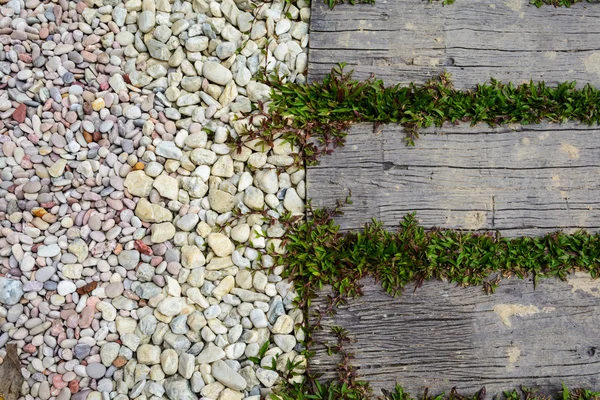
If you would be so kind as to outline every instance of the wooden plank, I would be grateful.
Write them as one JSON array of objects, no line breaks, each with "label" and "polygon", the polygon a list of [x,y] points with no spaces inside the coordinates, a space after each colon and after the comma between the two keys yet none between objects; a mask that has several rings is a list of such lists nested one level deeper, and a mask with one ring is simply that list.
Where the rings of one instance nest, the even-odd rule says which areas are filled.
[{"label": "wooden plank", "polygon": [[470,88],[493,77],[503,81],[522,82],[533,80],[544,80],[551,85],[564,80],[576,80],[580,86],[586,83],[600,84],[600,32],[597,28],[600,7],[582,2],[568,9],[557,9],[550,7],[535,8],[525,0],[457,0],[454,5],[444,6],[439,2],[430,3],[422,0],[397,0],[392,1],[378,1],[374,4],[339,5],[332,11],[321,1],[312,1],[309,68],[309,81],[319,80],[339,62],[347,62],[357,78],[366,79],[373,73],[388,84],[422,82],[445,70],[452,73],[456,88]]},{"label": "wooden plank", "polygon": [[[521,386],[539,387],[543,393],[557,393],[563,382],[570,387],[600,389],[600,330],[596,327],[600,314],[600,280],[591,280],[587,275],[570,275],[567,283],[552,279],[539,280],[535,291],[531,280],[504,279],[494,295],[485,295],[479,287],[462,288],[439,281],[427,282],[413,294],[413,287],[407,287],[404,295],[392,298],[370,279],[364,281],[364,296],[350,301],[346,306],[341,306],[334,316],[325,316],[322,321],[324,329],[316,333],[316,341],[332,342],[330,327],[335,325],[344,327],[355,341],[346,347],[357,356],[353,363],[358,369],[358,376],[371,382],[375,395],[381,394],[381,389],[392,389],[397,381],[416,397],[427,387],[433,393],[449,392],[453,387],[466,394],[475,392],[485,386],[489,399],[505,390]],[[316,357],[311,360],[311,371],[324,374],[325,379],[335,378],[337,357],[327,355],[323,346],[316,345]],[[313,305],[315,310],[326,305],[326,295],[322,292]]]},{"label": "wooden plank", "polygon": [[395,230],[406,213],[416,212],[418,219],[423,226],[473,230],[499,230],[504,236],[537,235],[558,230],[572,231],[581,228],[596,232],[600,226],[600,128],[572,124],[564,125],[552,124],[490,128],[485,125],[471,127],[466,124],[423,131],[414,148],[406,145],[402,128],[395,125],[384,126],[378,133],[373,133],[372,124],[358,124],[351,128],[346,146],[337,150],[332,156],[322,158],[320,165],[309,169],[307,176],[308,194],[316,207],[333,206],[351,193],[353,204],[344,206],[344,215],[335,219],[343,229],[359,229],[374,217]]},{"label": "wooden plank", "polygon": [[[559,229],[570,231],[581,228],[596,232],[600,226],[599,197],[600,156],[599,129],[575,124],[496,127],[460,125],[424,130],[415,147],[405,147],[402,128],[388,125],[374,135],[370,123],[352,127],[346,146],[307,171],[307,189],[314,206],[331,206],[351,193],[354,204],[344,207],[345,215],[336,219],[343,229],[358,229],[375,217],[394,230],[403,216],[415,210],[422,226],[477,230],[498,229],[504,236],[539,235]],[[375,395],[399,382],[417,397],[428,386],[434,394],[454,388],[471,393],[485,386],[489,397],[520,385],[539,386],[544,394],[560,390],[561,381],[571,387],[600,388],[600,331],[596,328],[600,310],[600,284],[585,277],[571,276],[568,283],[543,279],[535,292],[530,281],[513,279],[503,281],[494,296],[485,296],[479,288],[461,288],[442,282],[428,282],[413,295],[410,287],[405,295],[392,300],[373,281],[365,280],[364,295],[323,320],[325,329],[317,333],[316,340],[331,341],[330,325],[343,326],[357,340],[348,347],[356,356],[359,375],[372,383]],[[456,88],[467,89],[492,77],[517,83],[543,79],[550,85],[567,80],[600,85],[599,7],[582,3],[569,9],[535,8],[523,0],[460,0],[450,6],[418,0],[378,1],[373,5],[339,6],[331,12],[319,1],[312,2],[309,81],[319,80],[339,62],[346,62],[359,80],[374,74],[388,84],[422,82],[443,71],[451,72]],[[335,378],[336,359],[317,346],[317,355],[310,363],[311,371]],[[323,292],[312,305],[317,309],[327,302]],[[525,315],[506,317],[512,309]]]}]

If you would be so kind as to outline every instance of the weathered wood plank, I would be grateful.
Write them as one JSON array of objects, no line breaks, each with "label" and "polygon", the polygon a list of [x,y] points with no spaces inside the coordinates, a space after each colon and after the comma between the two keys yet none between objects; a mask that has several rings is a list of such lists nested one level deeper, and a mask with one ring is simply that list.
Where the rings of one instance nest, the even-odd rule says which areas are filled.
[{"label": "weathered wood plank", "polygon": [[339,62],[347,62],[357,78],[366,79],[373,73],[388,84],[422,82],[445,70],[452,73],[456,88],[470,88],[493,77],[505,81],[522,82],[532,80],[544,80],[550,84],[574,79],[581,85],[587,83],[600,84],[600,33],[597,28],[597,21],[600,16],[600,6],[580,3],[568,9],[538,8],[528,4],[528,0],[459,0],[453,5],[443,6],[438,2],[431,3],[421,0],[399,0],[395,1],[379,1],[374,4],[340,5],[330,11],[322,1],[312,2],[309,72],[309,80],[319,80]]},{"label": "weathered wood plank", "polygon": [[359,229],[374,217],[388,227],[395,230],[406,213],[416,212],[418,219],[423,226],[475,230],[498,230],[505,236],[537,235],[561,229],[567,231],[583,228],[596,232],[600,227],[600,128],[571,124],[564,125],[552,124],[492,128],[482,125],[470,128],[467,124],[423,131],[414,148],[405,145],[403,128],[390,124],[374,134],[371,124],[358,124],[351,128],[346,146],[338,150],[331,156],[322,158],[320,165],[309,169],[307,176],[308,194],[316,207],[333,206],[351,193],[353,204],[344,207],[344,215],[336,219],[343,229]]},{"label": "weathered wood plank", "polygon": [[[424,130],[415,147],[405,147],[402,128],[388,125],[374,135],[371,124],[353,126],[346,146],[307,172],[307,189],[314,206],[331,206],[351,193],[354,204],[344,207],[345,215],[335,219],[345,229],[358,229],[375,217],[393,230],[404,215],[415,210],[422,225],[477,230],[499,230],[504,236],[539,235],[559,229],[569,231],[580,228],[597,231],[600,226],[599,200],[600,146],[598,127],[547,124],[493,128],[463,125]],[[568,283],[543,279],[535,292],[530,281],[504,280],[494,296],[485,296],[479,288],[460,288],[441,282],[428,282],[413,295],[410,287],[404,296],[392,299],[371,281],[365,281],[365,296],[341,308],[335,316],[324,318],[325,329],[317,334],[317,340],[333,340],[326,327],[341,325],[357,340],[349,347],[355,354],[360,377],[370,381],[377,394],[399,382],[416,396],[427,386],[434,392],[448,391],[453,387],[471,393],[486,385],[488,397],[522,384],[541,387],[544,393],[559,390],[562,381],[569,386],[600,389],[600,330],[596,328],[600,310],[600,283],[571,275]],[[373,5],[339,6],[331,12],[319,1],[312,2],[309,81],[319,80],[339,62],[346,62],[360,80],[374,74],[388,84],[422,82],[443,71],[451,72],[456,88],[467,89],[492,77],[517,83],[541,79],[551,85],[568,79],[600,86],[600,31],[596,28],[600,6],[580,3],[569,9],[535,8],[523,0],[460,0],[448,7],[420,0],[378,1]],[[334,378],[337,360],[319,349],[311,364],[311,370]],[[323,293],[313,304],[317,309],[327,301]],[[505,317],[512,309],[525,315]]]},{"label": "weathered wood plank", "polygon": [[[567,283],[552,279],[540,280],[535,291],[531,280],[507,279],[501,282],[495,294],[486,296],[479,287],[460,288],[452,284],[436,281],[427,282],[413,294],[413,287],[407,287],[404,295],[392,298],[371,280],[365,280],[364,296],[350,301],[348,305],[342,306],[334,316],[327,316],[322,320],[324,329],[316,334],[317,341],[331,342],[330,326],[343,326],[356,341],[346,347],[357,356],[352,365],[358,366],[358,376],[371,382],[375,394],[381,394],[381,389],[392,389],[397,381],[416,397],[427,387],[431,393],[449,392],[455,385],[460,392],[473,393],[485,386],[489,398],[504,391],[522,385],[539,388],[546,393],[559,391],[562,382],[572,388],[582,387],[600,390],[600,332],[597,322],[600,317],[600,281],[591,279],[586,275],[570,275]],[[337,358],[326,354],[323,347],[316,345],[317,355],[311,362],[311,372],[323,373],[325,378],[335,378]],[[314,303],[315,310],[326,305],[324,293]]]}]

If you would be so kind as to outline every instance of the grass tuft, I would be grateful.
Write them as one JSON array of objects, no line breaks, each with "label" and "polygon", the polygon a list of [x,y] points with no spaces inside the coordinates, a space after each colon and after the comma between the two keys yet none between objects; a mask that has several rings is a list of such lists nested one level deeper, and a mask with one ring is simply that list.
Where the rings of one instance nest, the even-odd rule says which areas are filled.
[{"label": "grass tuft", "polygon": [[[383,389],[381,394],[377,396],[372,395],[369,391],[365,391],[366,382],[361,382],[361,386],[352,388],[345,384],[340,384],[335,382],[325,383],[315,381],[310,384],[293,383],[279,388],[270,396],[274,400],[366,400],[370,399],[387,400],[483,400],[487,397],[485,387],[473,394],[461,394],[454,388],[448,393],[431,395],[426,388],[421,396],[415,397],[406,392],[400,384],[396,384],[395,388],[391,391]],[[600,400],[600,392],[583,389],[570,390],[563,384],[562,389],[551,395],[545,395],[538,393],[537,389],[521,386],[519,390],[506,391],[500,396],[493,397],[498,400]]]},{"label": "grass tuft", "polygon": [[336,5],[341,4],[348,3],[352,5],[359,4],[374,4],[376,0],[324,0],[324,3],[327,4],[330,9],[333,9]]},{"label": "grass tuft", "polygon": [[492,79],[489,83],[477,85],[473,90],[454,90],[449,74],[444,73],[422,85],[417,84],[385,86],[382,80],[373,77],[364,81],[353,80],[352,73],[344,73],[345,64],[340,64],[320,82],[304,85],[274,80],[267,80],[272,87],[272,100],[268,109],[252,117],[258,127],[239,137],[237,146],[242,146],[245,141],[257,139],[271,145],[275,139],[281,137],[299,148],[298,162],[305,161],[308,165],[317,164],[320,156],[329,154],[337,147],[342,146],[351,124],[361,122],[373,122],[375,129],[382,124],[391,123],[400,124],[405,128],[407,144],[412,145],[418,136],[418,129],[450,123],[457,124],[464,122],[475,124],[482,122],[495,126],[512,123],[529,124],[545,121],[560,123],[575,121],[591,125],[600,123],[600,90],[588,84],[578,89],[575,82],[565,82],[549,88],[544,82],[531,82],[515,86]]},{"label": "grass tuft", "polygon": [[554,277],[564,280],[570,272],[585,271],[595,278],[600,273],[600,235],[579,231],[573,234],[557,232],[538,237],[502,238],[499,233],[476,233],[436,229],[426,230],[418,224],[415,214],[408,214],[396,232],[387,231],[377,220],[365,225],[362,231],[342,233],[334,220],[335,212],[324,210],[310,210],[309,219],[291,227],[285,240],[286,253],[279,256],[279,264],[286,265],[285,275],[296,283],[302,306],[308,306],[313,292],[327,285],[331,285],[337,298],[361,296],[360,280],[368,275],[374,277],[391,296],[401,294],[408,283],[415,283],[418,289],[425,280],[442,279],[463,286],[480,285],[486,293],[492,293],[502,277],[515,276],[522,278],[533,276],[535,282],[540,278]]}]

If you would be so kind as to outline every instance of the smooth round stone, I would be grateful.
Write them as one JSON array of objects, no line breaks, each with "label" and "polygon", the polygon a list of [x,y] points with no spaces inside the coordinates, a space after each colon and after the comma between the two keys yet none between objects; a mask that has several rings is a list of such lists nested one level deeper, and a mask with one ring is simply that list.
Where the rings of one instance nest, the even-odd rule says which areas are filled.
[{"label": "smooth round stone", "polygon": [[90,345],[84,343],[80,343],[76,345],[75,345],[73,349],[73,353],[76,358],[80,360],[82,360],[86,358],[90,353],[91,349]]},{"label": "smooth round stone", "polygon": [[70,294],[76,291],[76,286],[73,282],[69,281],[60,281],[62,282],[58,283],[57,289],[58,293],[62,296],[67,296],[65,295]]},{"label": "smooth round stone", "polygon": [[52,244],[47,246],[43,245],[39,247],[37,252],[38,256],[43,257],[49,257],[51,258],[56,256],[61,253],[60,252],[60,247],[56,244]]},{"label": "smooth round stone", "polygon": [[163,165],[157,162],[151,162],[146,165],[145,170],[144,170],[147,175],[152,177],[156,177],[161,174],[162,170],[163,171],[164,167]]},{"label": "smooth round stone", "polygon": [[22,304],[16,304],[9,308],[9,309],[6,317],[8,322],[14,323],[18,320],[19,316],[23,313],[24,307]]},{"label": "smooth round stone", "polygon": [[33,268],[35,264],[35,260],[33,257],[27,256],[29,257],[25,257],[21,262],[20,266],[22,271],[31,271]]},{"label": "smooth round stone", "polygon": [[132,269],[136,267],[140,259],[140,253],[136,250],[129,250],[127,251],[123,251],[119,254],[118,259],[121,266],[128,270]]},{"label": "smooth round stone", "polygon": [[268,326],[268,322],[265,314],[262,310],[258,309],[253,309],[250,313],[250,319],[255,327],[258,328],[264,328]]},{"label": "smooth round stone", "polygon": [[70,87],[69,88],[69,93],[76,96],[79,96],[83,94],[83,87],[78,85],[74,85]]},{"label": "smooth round stone", "polygon": [[133,43],[134,41],[134,36],[131,32],[126,31],[122,32],[121,32],[116,35],[115,39],[120,45],[124,47],[129,45]]},{"label": "smooth round stone", "polygon": [[107,120],[102,123],[99,128],[100,132],[105,133],[110,131],[114,125],[114,122],[110,120]]},{"label": "smooth round stone", "polygon": [[24,293],[23,288],[23,284],[18,280],[8,278],[0,277],[0,303],[7,305],[14,305],[18,303],[21,299]]},{"label": "smooth round stone", "polygon": [[39,192],[41,188],[41,182],[39,181],[30,181],[23,186],[23,191],[26,193],[30,194],[34,194]]},{"label": "smooth round stone", "polygon": [[74,80],[74,74],[70,72],[66,72],[62,77],[63,81],[65,84],[69,84],[73,82]]},{"label": "smooth round stone", "polygon": [[112,391],[113,389],[113,384],[111,380],[109,379],[102,379],[98,382],[97,389],[98,391],[107,393]]},{"label": "smooth round stone", "polygon": [[44,287],[43,283],[39,281],[29,281],[24,284],[23,288],[24,292],[36,292],[40,290]]},{"label": "smooth round stone", "polygon": [[35,276],[36,280],[43,283],[44,282],[48,281],[54,275],[56,271],[54,267],[43,267],[36,271]]},{"label": "smooth round stone", "polygon": [[134,106],[130,106],[132,107],[127,108],[124,115],[128,118],[131,119],[138,119],[142,116],[142,112],[140,108]]},{"label": "smooth round stone", "polygon": [[64,148],[66,145],[66,139],[62,136],[55,134],[54,133],[51,137],[51,141],[53,145],[59,148]]},{"label": "smooth round stone", "polygon": [[89,364],[86,368],[86,372],[91,378],[98,379],[103,378],[106,372],[106,368],[103,364],[99,363],[91,363],[93,364]]}]

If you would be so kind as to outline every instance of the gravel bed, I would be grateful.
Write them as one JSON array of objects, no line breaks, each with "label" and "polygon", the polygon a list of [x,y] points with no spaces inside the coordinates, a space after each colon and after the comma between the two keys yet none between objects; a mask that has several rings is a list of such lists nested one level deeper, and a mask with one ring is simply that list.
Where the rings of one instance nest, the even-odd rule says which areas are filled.
[{"label": "gravel bed", "polygon": [[[11,0],[0,4],[0,171],[0,363],[6,355],[6,344],[17,343],[24,380],[22,391],[24,399],[169,399],[260,400],[273,389],[288,361],[302,362],[302,312],[293,307],[294,289],[264,250],[271,247],[280,251],[285,228],[277,221],[283,213],[304,214],[305,172],[289,154],[298,151],[279,138],[272,147],[249,141],[239,151],[229,144],[259,120],[247,117],[259,104],[268,103],[271,90],[255,76],[265,70],[290,81],[305,82],[310,6],[306,0],[262,2],[246,0],[101,0],[67,1]],[[251,361],[267,341],[271,344],[258,364]]]}]

